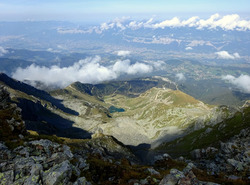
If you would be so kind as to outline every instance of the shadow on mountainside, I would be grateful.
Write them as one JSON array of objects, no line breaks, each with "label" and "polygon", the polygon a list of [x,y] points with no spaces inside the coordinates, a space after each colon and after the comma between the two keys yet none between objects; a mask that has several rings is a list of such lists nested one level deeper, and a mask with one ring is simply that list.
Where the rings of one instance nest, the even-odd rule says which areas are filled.
[{"label": "shadow on mountainside", "polygon": [[4,73],[0,73],[0,81],[1,81],[6,85],[13,89],[23,92],[29,95],[31,95],[40,99],[45,100],[49,102],[56,107],[60,109],[66,113],[74,115],[79,115],[77,112],[68,108],[67,108],[61,103],[62,101],[57,99],[53,97],[48,93],[44,91],[40,90],[37,89],[29,85],[19,81],[13,79],[9,77],[5,74]]},{"label": "shadow on mountainside", "polygon": [[129,146],[136,156],[144,163],[151,164],[154,160],[155,156],[164,154],[165,153],[169,154],[172,158],[177,158],[181,156],[187,157],[191,157],[191,151],[196,149],[200,149],[210,147],[220,147],[220,142],[227,142],[231,138],[238,134],[244,129],[249,128],[250,124],[250,107],[245,107],[235,113],[232,117],[226,118],[219,122],[215,124],[205,124],[198,129],[194,129],[196,125],[195,122],[185,129],[178,136],[176,133],[172,133],[166,134],[151,144],[152,145],[144,143],[137,146]]},{"label": "shadow on mountainside", "polygon": [[183,131],[183,135],[170,141],[164,139],[170,137],[167,135],[159,139],[162,141],[160,145],[148,152],[154,154],[152,153],[157,153],[161,154],[166,153],[170,154],[174,158],[182,156],[190,156],[190,152],[196,149],[211,147],[220,147],[220,142],[227,142],[231,138],[240,133],[242,129],[247,129],[250,125],[250,107],[246,107],[234,113],[232,117],[225,118],[221,121],[214,124],[204,124],[204,126],[199,129],[194,129],[196,125],[192,124],[187,128]]},{"label": "shadow on mountainside", "polygon": [[131,150],[134,155],[139,159],[140,159],[140,160],[142,164],[146,164],[151,163],[151,159],[153,158],[149,158],[147,157],[150,149],[151,145],[146,143],[142,143],[136,146],[130,145],[127,146],[131,149]]},{"label": "shadow on mountainside", "polygon": [[22,117],[26,124],[26,129],[31,130],[38,132],[40,134],[45,134],[52,135],[54,134],[61,137],[75,138],[79,139],[90,138],[91,134],[88,132],[84,130],[79,128],[73,127],[74,122],[73,122],[62,117],[56,114],[45,108],[39,103],[35,103],[32,101],[25,99],[19,99],[18,108],[19,106],[22,110]]}]

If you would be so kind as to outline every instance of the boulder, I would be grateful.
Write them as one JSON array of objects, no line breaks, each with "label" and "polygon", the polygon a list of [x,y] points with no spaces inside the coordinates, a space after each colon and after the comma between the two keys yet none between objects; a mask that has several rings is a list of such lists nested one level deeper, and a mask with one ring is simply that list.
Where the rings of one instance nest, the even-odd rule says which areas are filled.
[{"label": "boulder", "polygon": [[70,162],[67,160],[63,162],[54,166],[48,170],[44,172],[43,177],[43,179],[44,185],[52,185],[67,184],[69,181],[71,177],[72,173],[72,168]]}]

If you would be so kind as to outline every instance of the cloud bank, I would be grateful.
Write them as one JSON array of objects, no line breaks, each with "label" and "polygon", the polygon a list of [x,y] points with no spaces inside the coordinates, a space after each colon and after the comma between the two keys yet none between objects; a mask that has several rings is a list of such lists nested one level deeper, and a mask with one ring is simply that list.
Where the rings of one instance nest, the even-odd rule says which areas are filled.
[{"label": "cloud bank", "polygon": [[3,56],[8,53],[8,50],[4,49],[1,45],[0,48],[0,56]]},{"label": "cloud bank", "polygon": [[118,31],[122,31],[126,29],[136,30],[142,28],[146,28],[157,29],[159,28],[164,29],[169,27],[173,28],[180,27],[192,27],[198,29],[215,29],[220,28],[224,30],[232,30],[243,31],[250,30],[250,20],[246,20],[242,19],[238,14],[234,14],[222,16],[217,13],[212,15],[207,19],[201,19],[200,17],[196,16],[186,19],[182,20],[177,17],[159,22],[153,21],[153,17],[147,21],[141,21],[129,20],[128,18],[116,19],[113,21],[107,23],[103,23],[99,26],[94,26],[90,28],[84,29],[75,28],[71,29],[59,28],[57,29],[58,33],[63,34],[85,34],[94,32],[100,34],[110,29],[117,29]]},{"label": "cloud bank", "polygon": [[240,59],[241,58],[239,54],[240,53],[235,52],[237,53],[230,54],[226,51],[222,51],[214,53],[217,54],[217,58],[222,59],[232,59],[230,60]]},{"label": "cloud bank", "polygon": [[153,70],[157,70],[162,69],[162,65],[165,63],[160,63],[156,62],[157,64],[150,63],[144,62],[137,62],[132,65],[130,60],[117,60],[112,65],[104,66],[102,62],[101,57],[97,56],[92,58],[88,58],[79,61],[68,67],[60,67],[55,65],[50,67],[38,66],[34,64],[31,65],[26,68],[19,68],[13,73],[12,77],[21,81],[27,80],[36,81],[41,81],[48,85],[54,85],[64,87],[74,82],[79,81],[83,83],[98,83],[104,81],[115,79],[124,74],[131,75],[140,74],[144,74],[152,72]]},{"label": "cloud bank", "polygon": [[227,76],[223,76],[222,79],[227,81],[234,85],[238,88],[247,93],[250,93],[250,76],[246,75],[242,75],[238,77],[238,78],[231,75],[225,75]]},{"label": "cloud bank", "polygon": [[[158,23],[152,24],[145,24],[139,23],[136,27],[141,27],[139,25],[146,27],[156,28],[160,28],[164,29],[166,27],[194,27],[198,29],[205,29],[203,28],[213,29],[220,28],[224,30],[236,30],[240,31],[249,30],[250,28],[250,21],[246,20],[242,20],[238,14],[236,14],[221,16],[219,14],[215,14],[206,19],[200,19],[198,16],[192,17],[186,20],[180,20],[179,18],[175,17],[169,20],[166,20]],[[135,28],[135,22],[133,25],[134,25]]]}]

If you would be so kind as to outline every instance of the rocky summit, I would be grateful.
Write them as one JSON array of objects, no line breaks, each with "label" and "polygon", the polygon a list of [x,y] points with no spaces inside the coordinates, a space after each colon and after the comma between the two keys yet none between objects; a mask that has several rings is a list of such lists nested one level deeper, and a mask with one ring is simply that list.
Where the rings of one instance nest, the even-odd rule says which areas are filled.
[{"label": "rocky summit", "polygon": [[[137,85],[141,80],[97,85],[73,84],[64,89],[54,91],[50,93],[36,89],[28,85],[16,81],[6,76],[0,75],[2,79],[0,89],[0,185],[22,184],[26,185],[35,184],[53,185],[62,184],[70,185],[107,184],[152,185],[187,185],[250,184],[249,170],[250,162],[249,144],[250,138],[250,108],[247,102],[241,107],[215,106],[205,104],[178,90],[178,87],[166,80],[161,78],[143,79],[143,85],[136,89]],[[127,91],[121,90],[124,86]]]}]

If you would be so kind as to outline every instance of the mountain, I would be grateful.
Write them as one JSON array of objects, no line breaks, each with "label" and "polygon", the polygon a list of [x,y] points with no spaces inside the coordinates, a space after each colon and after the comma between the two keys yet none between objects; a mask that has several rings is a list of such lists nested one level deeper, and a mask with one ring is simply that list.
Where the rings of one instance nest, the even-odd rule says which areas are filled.
[{"label": "mountain", "polygon": [[93,85],[76,82],[63,89],[53,91],[49,93],[12,79],[4,74],[0,74],[0,81],[1,86],[0,93],[0,115],[1,119],[0,132],[0,157],[1,161],[0,178],[2,184],[20,183],[24,184],[39,183],[90,184],[127,184],[131,183],[150,184],[166,184],[170,182],[208,184],[215,183],[247,184],[249,180],[246,173],[249,168],[249,161],[248,148],[250,119],[249,101],[243,107],[237,108],[225,106],[214,106],[206,104],[180,91],[176,85],[168,79],[162,77],[142,78],[124,81],[116,81]]},{"label": "mountain", "polygon": [[[160,77],[142,78],[124,81],[120,81],[108,82],[94,85],[77,82],[70,85],[64,89],[53,91],[50,94],[26,84],[12,79],[1,73],[0,78],[3,84],[7,85],[12,97],[24,111],[22,116],[27,123],[27,126],[34,130],[39,131],[56,133],[60,135],[71,135],[71,130],[77,130],[73,135],[80,138],[89,137],[91,133],[101,130],[105,134],[113,136],[125,144],[130,145],[151,144],[151,149],[164,142],[169,141],[182,136],[207,125],[214,125],[224,119],[229,118],[238,110],[230,108],[207,105],[180,91],[175,83],[166,78]],[[44,124],[52,128],[47,129],[42,126]],[[56,131],[61,128],[60,132]]]},{"label": "mountain", "polygon": [[61,135],[68,136],[73,133],[70,132],[72,131],[76,132],[71,136],[79,134],[77,137],[90,137],[89,133],[80,129],[72,127],[73,123],[72,121],[68,119],[65,115],[78,115],[78,113],[68,108],[61,104],[60,100],[56,99],[46,92],[35,88],[27,84],[18,81],[13,79],[2,73],[0,75],[0,84],[4,85],[7,89],[10,94],[11,100],[17,103],[17,104],[22,110],[22,116],[26,123],[26,128],[37,131],[41,133],[50,134],[56,134]]}]

